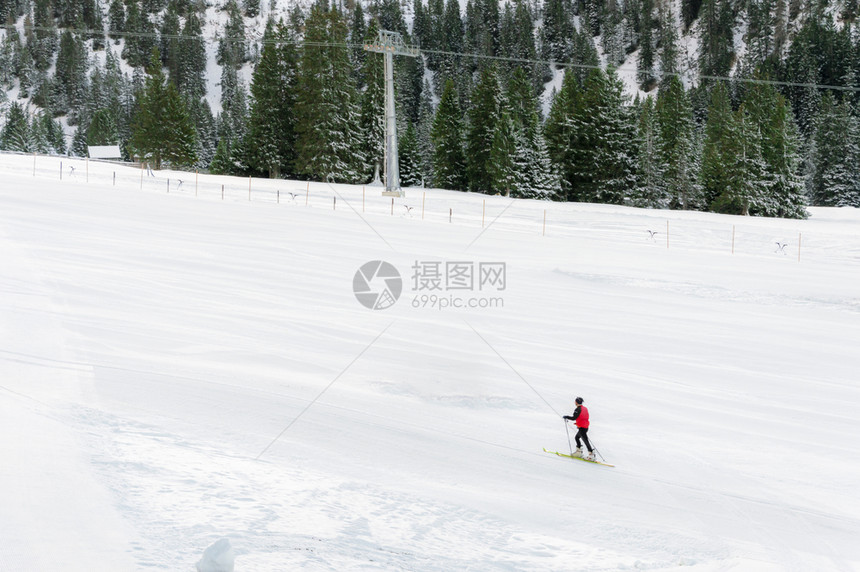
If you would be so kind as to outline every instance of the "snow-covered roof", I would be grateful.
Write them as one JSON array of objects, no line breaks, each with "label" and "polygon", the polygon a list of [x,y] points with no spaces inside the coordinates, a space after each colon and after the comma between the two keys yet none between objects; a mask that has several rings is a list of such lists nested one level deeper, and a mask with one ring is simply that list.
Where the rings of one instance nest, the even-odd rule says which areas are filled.
[{"label": "snow-covered roof", "polygon": [[90,158],[105,159],[118,159],[122,157],[120,149],[118,145],[106,145],[104,146],[88,146],[88,153]]}]

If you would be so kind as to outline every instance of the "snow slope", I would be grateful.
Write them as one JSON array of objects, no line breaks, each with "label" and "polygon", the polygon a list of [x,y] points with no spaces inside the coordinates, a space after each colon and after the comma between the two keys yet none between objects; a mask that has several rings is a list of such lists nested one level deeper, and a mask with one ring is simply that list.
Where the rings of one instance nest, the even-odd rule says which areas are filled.
[{"label": "snow slope", "polygon": [[[62,159],[37,157],[22,156],[0,155],[0,326],[0,570],[193,570],[207,546],[227,537],[235,554],[235,570],[858,570],[860,427],[857,417],[860,326],[860,212],[817,208],[806,222],[529,201],[416,188],[394,203],[360,187],[252,180],[226,178],[161,171],[152,178],[126,166]],[[415,269],[433,262],[506,263],[506,285],[436,293],[447,301],[503,299],[503,308],[430,308],[431,292],[414,289]],[[389,261],[403,276],[403,294],[389,310],[366,310],[352,294],[355,271],[371,259]],[[541,451],[569,449],[563,421],[578,394],[590,408],[594,443],[616,469],[562,459]]]}]

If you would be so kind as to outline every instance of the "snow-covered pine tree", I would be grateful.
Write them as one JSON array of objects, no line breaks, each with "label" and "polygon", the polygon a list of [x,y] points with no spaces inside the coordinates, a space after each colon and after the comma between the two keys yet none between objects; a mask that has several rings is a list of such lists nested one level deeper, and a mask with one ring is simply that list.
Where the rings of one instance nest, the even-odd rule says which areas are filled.
[{"label": "snow-covered pine tree", "polygon": [[762,187],[761,197],[750,213],[755,215],[794,218],[806,218],[804,190],[799,172],[798,141],[797,130],[789,107],[785,98],[769,83],[755,83],[747,89],[743,106],[753,124],[754,131],[758,136],[757,144],[760,150],[765,172],[764,177],[768,184]]},{"label": "snow-covered pine tree", "polygon": [[702,208],[701,188],[698,181],[698,157],[695,126],[690,99],[678,76],[672,75],[665,79],[656,101],[655,110],[659,140],[660,159],[663,166],[663,175],[665,179],[668,202],[663,207],[686,209],[695,209]]},{"label": "snow-covered pine tree", "polygon": [[820,112],[814,122],[813,141],[808,162],[810,166],[807,176],[807,190],[812,204],[819,206],[857,206],[858,166],[860,159],[860,150],[858,146],[858,126],[856,117],[851,116],[849,105],[845,102],[837,103],[831,92],[826,92],[822,98]]},{"label": "snow-covered pine tree", "polygon": [[562,195],[561,179],[558,170],[551,160],[545,137],[539,129],[535,134],[529,146],[531,153],[528,163],[530,170],[532,198],[558,200]]},{"label": "snow-covered pine tree", "polygon": [[664,174],[665,168],[661,151],[663,146],[653,98],[649,96],[639,104],[638,138],[639,144],[639,162],[640,184],[637,192],[632,195],[631,205],[649,208],[667,208],[669,203],[667,187]]},{"label": "snow-covered pine tree", "polygon": [[196,149],[197,161],[194,166],[198,168],[207,168],[213,160],[216,151],[218,140],[216,122],[208,102],[204,97],[198,100],[189,100],[189,109],[197,134],[197,147]]},{"label": "snow-covered pine tree", "polygon": [[445,84],[439,105],[436,112],[432,127],[431,135],[434,146],[433,163],[434,172],[433,183],[435,187],[456,190],[466,190],[466,179],[465,175],[466,163],[463,144],[463,138],[462,113],[457,101],[457,96],[453,81],[449,79]]},{"label": "snow-covered pine tree", "polygon": [[700,44],[699,57],[699,69],[701,75],[724,77],[729,75],[735,50],[733,37],[734,17],[731,0],[703,0],[700,11],[699,23],[699,40]]},{"label": "snow-covered pine tree", "polygon": [[466,172],[469,190],[474,192],[491,193],[493,188],[491,152],[493,147],[494,135],[500,118],[502,98],[501,89],[498,79],[496,68],[489,64],[482,71],[479,81],[472,94],[472,106],[468,113],[469,126],[467,130],[466,145],[466,155],[467,159]]},{"label": "snow-covered pine tree", "polygon": [[569,0],[544,0],[542,12],[543,16],[543,22],[541,30],[541,57],[546,60],[562,63],[570,61],[572,53],[572,39],[576,31],[572,21],[573,9]]},{"label": "snow-covered pine tree", "polygon": [[713,204],[728,184],[731,157],[729,156],[728,141],[736,134],[734,128],[734,117],[729,99],[727,87],[721,82],[717,82],[711,91],[711,99],[707,114],[707,121],[705,125],[700,177],[703,193],[703,199],[706,206]]},{"label": "snow-covered pine tree", "polygon": [[573,122],[579,143],[578,156],[591,160],[578,161],[581,181],[576,190],[579,200],[623,205],[637,189],[637,161],[636,128],[634,111],[625,101],[622,84],[611,67],[606,72],[593,69],[585,85],[582,112]]},{"label": "snow-covered pine tree", "polygon": [[29,152],[33,150],[30,122],[21,105],[14,101],[9,108],[7,115],[5,124],[0,132],[0,149],[8,151]]},{"label": "snow-covered pine tree", "polygon": [[608,65],[615,66],[620,65],[625,60],[624,31],[624,23],[622,11],[620,5],[613,0],[610,0],[604,4],[604,14],[602,18],[601,29],[601,41]]},{"label": "snow-covered pine tree", "polygon": [[180,93],[191,100],[196,100],[206,96],[206,82],[205,78],[206,60],[205,46],[200,21],[196,13],[192,12],[186,18],[181,33],[181,41],[179,45],[179,62],[177,87]]},{"label": "snow-covered pine tree", "polygon": [[551,160],[560,175],[563,192],[563,200],[576,200],[575,190],[578,182],[577,165],[575,161],[575,156],[578,133],[575,128],[574,121],[580,110],[582,103],[582,94],[577,72],[570,68],[565,71],[562,83],[561,90],[554,94],[547,119],[544,128],[544,133]]},{"label": "snow-covered pine tree", "polygon": [[410,122],[400,138],[398,147],[399,153],[399,163],[401,184],[405,187],[421,186],[423,179],[421,169],[421,160],[415,124]]},{"label": "snow-covered pine tree", "polygon": [[181,83],[181,75],[180,68],[181,64],[180,31],[180,27],[179,16],[177,12],[175,3],[171,2],[163,16],[160,29],[159,46],[163,65],[168,69],[168,78],[178,87]]},{"label": "snow-covered pine tree", "polygon": [[349,34],[351,60],[357,89],[363,89],[365,82],[363,75],[363,70],[368,53],[362,48],[367,36],[367,26],[361,2],[356,2],[353,8],[352,13],[351,26]]},{"label": "snow-covered pine tree", "polygon": [[59,45],[59,40],[51,4],[49,0],[34,0],[33,5],[33,29],[28,31],[28,43],[33,59],[35,68],[40,71],[47,71],[53,61],[53,57]]},{"label": "snow-covered pine tree", "polygon": [[[372,53],[365,59],[362,75],[366,83],[365,91],[361,94],[360,121],[362,144],[362,150],[367,162],[362,171],[364,180],[369,181],[377,171],[382,176],[385,147],[385,105],[384,66],[383,55]],[[365,42],[377,41],[379,29],[376,19],[371,19],[366,33]]]},{"label": "snow-covered pine tree", "polygon": [[113,145],[117,143],[119,138],[116,123],[110,110],[106,109],[100,109],[92,115],[86,130],[86,137],[87,145]]},{"label": "snow-covered pine tree", "polygon": [[657,78],[655,69],[657,50],[657,41],[659,37],[659,21],[656,17],[653,0],[642,0],[641,9],[641,29],[639,41],[639,52],[637,60],[637,79],[643,91],[651,91],[656,85]]},{"label": "snow-covered pine tree", "polygon": [[425,186],[433,186],[433,170],[434,153],[433,142],[431,134],[433,125],[434,113],[431,97],[432,90],[429,81],[425,80],[420,100],[416,134],[420,165],[420,172]]},{"label": "snow-covered pine tree", "polygon": [[123,35],[126,30],[126,12],[123,0],[111,0],[108,12],[108,21],[109,37],[115,40],[115,43],[119,43],[119,40]]},{"label": "snow-covered pine tree", "polygon": [[86,48],[80,36],[66,29],[61,36],[59,53],[56,63],[56,68],[53,85],[55,90],[54,107],[53,111],[58,114],[69,113],[69,124],[76,125],[82,108],[83,108],[87,92],[87,79],[88,61]]},{"label": "snow-covered pine tree", "polygon": [[278,178],[284,173],[290,173],[295,159],[295,104],[299,70],[298,53],[292,33],[282,22],[277,25],[271,18],[267,24],[263,39],[263,47],[260,59],[255,67],[251,85],[251,105],[245,144],[250,168],[273,178]]},{"label": "snow-covered pine tree", "polygon": [[305,22],[305,44],[302,51],[296,106],[296,170],[298,174],[323,180],[354,183],[361,180],[365,159],[360,147],[359,108],[347,48],[338,46],[346,44],[347,26],[337,9],[327,10],[316,4]]},{"label": "snow-covered pine tree", "polygon": [[517,148],[517,136],[514,124],[509,113],[502,111],[497,121],[495,130],[492,136],[492,144],[487,164],[489,184],[488,193],[518,196],[525,182],[524,178],[523,164],[518,164],[517,159],[518,151],[522,150],[522,144]]},{"label": "snow-covered pine tree", "polygon": [[185,104],[181,99],[172,82],[167,82],[161,67],[160,56],[156,47],[153,52],[144,89],[138,98],[138,110],[133,119],[132,134],[130,145],[136,156],[151,162],[154,169],[160,169],[163,161],[179,167],[189,165],[195,161],[195,131]]}]

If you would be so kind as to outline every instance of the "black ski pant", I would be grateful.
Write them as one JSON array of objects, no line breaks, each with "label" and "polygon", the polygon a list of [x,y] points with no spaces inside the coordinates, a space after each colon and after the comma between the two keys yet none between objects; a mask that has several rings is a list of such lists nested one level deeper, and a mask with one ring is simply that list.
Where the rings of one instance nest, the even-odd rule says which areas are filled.
[{"label": "black ski pant", "polygon": [[575,436],[576,447],[581,449],[581,439],[584,440],[586,446],[589,453],[593,450],[591,445],[587,436],[588,428],[584,428],[580,427],[577,432]]}]

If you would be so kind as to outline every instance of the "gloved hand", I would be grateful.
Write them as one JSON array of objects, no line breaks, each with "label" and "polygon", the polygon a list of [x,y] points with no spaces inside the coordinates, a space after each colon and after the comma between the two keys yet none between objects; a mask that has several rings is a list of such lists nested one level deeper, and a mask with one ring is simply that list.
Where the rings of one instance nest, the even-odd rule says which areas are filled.
[{"label": "gloved hand", "polygon": [[565,415],[564,417],[563,415],[563,419],[568,420],[573,420],[573,417]]}]

